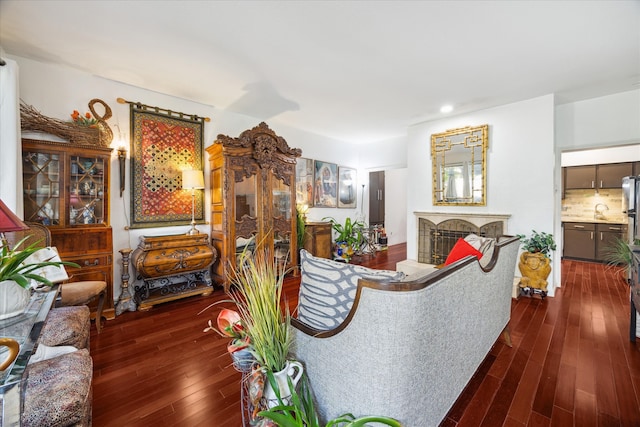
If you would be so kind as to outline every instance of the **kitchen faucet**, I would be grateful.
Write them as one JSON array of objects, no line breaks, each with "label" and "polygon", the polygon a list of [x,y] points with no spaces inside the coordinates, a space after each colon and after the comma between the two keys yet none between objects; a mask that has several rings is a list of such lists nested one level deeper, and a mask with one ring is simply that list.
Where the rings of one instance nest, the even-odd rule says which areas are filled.
[{"label": "kitchen faucet", "polygon": [[606,204],[602,203],[598,203],[595,205],[594,212],[594,219],[605,219],[603,211],[599,210],[599,206],[603,206],[604,210],[609,210],[609,208]]}]

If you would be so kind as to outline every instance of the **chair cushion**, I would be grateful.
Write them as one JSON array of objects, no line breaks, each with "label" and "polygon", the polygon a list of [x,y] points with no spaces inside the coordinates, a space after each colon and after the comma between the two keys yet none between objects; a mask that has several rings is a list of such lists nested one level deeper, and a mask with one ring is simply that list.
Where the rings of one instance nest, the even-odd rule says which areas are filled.
[{"label": "chair cushion", "polygon": [[88,350],[84,349],[32,364],[26,368],[27,378],[22,419],[22,426],[38,426],[59,427],[73,425],[90,425],[91,417],[92,382],[93,366]]},{"label": "chair cushion", "polygon": [[63,284],[61,287],[61,304],[64,306],[70,306],[86,304],[96,297],[102,292],[106,290],[106,281],[82,281],[80,282],[75,282]]},{"label": "chair cushion", "polygon": [[482,257],[482,253],[476,249],[470,244],[462,238],[460,238],[451,250],[445,262],[445,266],[451,264],[465,257],[470,255],[475,256],[479,259]]},{"label": "chair cushion", "polygon": [[351,309],[357,288],[358,278],[364,278],[374,280],[400,281],[405,277],[404,273],[390,270],[378,270],[316,257],[303,249],[300,253],[301,277],[298,311],[298,319],[312,327],[323,330],[333,329],[342,323]]},{"label": "chair cushion", "polygon": [[47,316],[40,338],[38,342],[47,346],[72,346],[78,349],[85,348],[89,348],[90,328],[90,310],[86,305],[81,306],[61,307],[51,309]]}]

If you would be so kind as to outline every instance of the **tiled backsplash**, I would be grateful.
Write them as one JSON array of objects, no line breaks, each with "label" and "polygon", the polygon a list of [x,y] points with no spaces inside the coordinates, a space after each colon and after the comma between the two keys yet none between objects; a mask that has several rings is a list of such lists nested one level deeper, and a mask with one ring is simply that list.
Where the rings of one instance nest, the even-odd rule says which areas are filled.
[{"label": "tiled backsplash", "polygon": [[608,210],[601,207],[599,210],[603,213],[606,221],[627,223],[627,216],[622,212],[623,206],[623,199],[622,188],[618,189],[605,189],[599,190],[597,194],[594,189],[566,190],[564,200],[562,200],[562,217],[590,219],[594,219],[595,209],[596,204],[601,203],[607,206]]}]

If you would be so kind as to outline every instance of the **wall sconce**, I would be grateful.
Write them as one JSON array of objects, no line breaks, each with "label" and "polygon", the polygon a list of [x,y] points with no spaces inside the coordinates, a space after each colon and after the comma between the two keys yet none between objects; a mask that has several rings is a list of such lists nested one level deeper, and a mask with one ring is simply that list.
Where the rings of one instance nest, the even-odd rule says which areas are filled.
[{"label": "wall sconce", "polygon": [[120,178],[120,197],[123,197],[123,192],[125,188],[125,182],[126,162],[125,164],[127,153],[125,146],[120,146],[117,151],[118,153],[119,166]]},{"label": "wall sconce", "polygon": [[191,190],[192,200],[192,213],[191,228],[187,234],[192,235],[200,233],[195,226],[196,224],[194,216],[195,214],[195,189],[205,189],[204,183],[203,172],[199,170],[182,170],[182,188],[187,190]]}]

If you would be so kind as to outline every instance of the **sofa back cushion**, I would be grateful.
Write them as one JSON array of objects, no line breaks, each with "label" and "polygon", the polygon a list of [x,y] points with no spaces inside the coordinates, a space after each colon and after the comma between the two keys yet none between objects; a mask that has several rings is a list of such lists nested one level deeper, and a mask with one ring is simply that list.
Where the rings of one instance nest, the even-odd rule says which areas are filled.
[{"label": "sofa back cushion", "polygon": [[390,270],[378,270],[316,257],[303,249],[300,253],[301,277],[298,310],[298,319],[315,329],[326,330],[333,329],[341,324],[347,316],[353,304],[359,278],[382,281],[399,281],[405,277],[404,273]]}]

